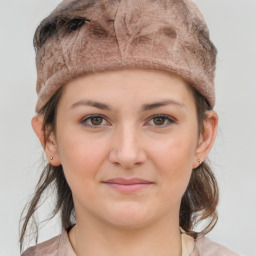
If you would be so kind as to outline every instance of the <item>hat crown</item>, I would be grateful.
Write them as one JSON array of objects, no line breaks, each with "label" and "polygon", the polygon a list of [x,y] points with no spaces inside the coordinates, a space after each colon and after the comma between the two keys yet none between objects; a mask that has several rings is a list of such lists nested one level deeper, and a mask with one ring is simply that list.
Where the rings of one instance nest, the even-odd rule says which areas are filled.
[{"label": "hat crown", "polygon": [[[35,111],[39,112],[42,108],[56,92],[61,87],[71,79],[87,73],[130,68],[160,69],[174,73],[182,77],[187,81],[206,98],[212,107],[215,103],[214,78],[217,51],[210,39],[208,28],[202,15],[194,3],[190,0],[112,0],[84,0],[80,1],[64,0],[40,25],[35,36],[37,40],[37,92],[39,97]],[[40,37],[43,33],[39,34],[48,26],[52,26],[52,34],[48,34],[44,40]]]}]

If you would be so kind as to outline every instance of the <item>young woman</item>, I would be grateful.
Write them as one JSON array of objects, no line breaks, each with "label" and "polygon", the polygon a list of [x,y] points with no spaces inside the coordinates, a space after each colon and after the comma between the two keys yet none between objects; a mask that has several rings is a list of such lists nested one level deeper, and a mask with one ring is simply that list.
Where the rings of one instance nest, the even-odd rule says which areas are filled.
[{"label": "young woman", "polygon": [[[77,256],[143,255],[153,256],[196,256],[237,255],[225,247],[210,241],[205,236],[214,226],[217,220],[218,186],[211,168],[204,162],[215,140],[218,121],[217,113],[213,109],[215,103],[214,76],[217,51],[211,41],[205,21],[194,3],[189,0],[163,0],[159,1],[137,0],[68,0],[62,2],[38,27],[34,37],[38,75],[37,86],[38,98],[35,116],[32,120],[32,126],[42,145],[49,163],[40,177],[34,197],[28,206],[20,236],[21,250],[28,225],[38,207],[43,193],[51,186],[57,198],[52,217],[60,211],[63,232],[58,236],[29,248],[21,255],[26,256],[42,255]],[[203,220],[207,223],[199,233],[195,231],[195,226]]]}]

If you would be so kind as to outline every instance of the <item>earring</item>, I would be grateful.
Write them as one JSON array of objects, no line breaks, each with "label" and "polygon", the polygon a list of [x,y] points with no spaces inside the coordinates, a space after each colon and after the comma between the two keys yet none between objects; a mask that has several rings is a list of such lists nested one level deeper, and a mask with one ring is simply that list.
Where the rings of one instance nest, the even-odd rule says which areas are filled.
[{"label": "earring", "polygon": [[199,165],[201,165],[201,160],[200,159],[196,160],[198,161]]},{"label": "earring", "polygon": [[50,160],[53,160],[53,157],[51,155]]}]

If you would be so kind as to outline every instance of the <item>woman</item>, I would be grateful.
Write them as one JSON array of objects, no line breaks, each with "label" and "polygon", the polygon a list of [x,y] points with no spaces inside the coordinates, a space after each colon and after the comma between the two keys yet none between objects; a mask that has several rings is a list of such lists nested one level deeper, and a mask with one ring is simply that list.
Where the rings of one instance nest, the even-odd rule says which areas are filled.
[{"label": "woman", "polygon": [[[28,224],[37,208],[41,197],[48,187],[54,186],[57,199],[52,217],[60,211],[63,231],[60,235],[30,248],[24,252],[22,256],[43,255],[79,256],[88,255],[121,255],[196,256],[237,255],[225,247],[210,241],[204,236],[215,226],[217,219],[218,188],[214,175],[205,160],[215,140],[218,120],[217,114],[213,109],[215,103],[214,76],[217,51],[210,39],[205,21],[195,5],[189,0],[138,1],[132,0],[90,0],[67,1],[62,2],[38,27],[34,38],[38,74],[37,85],[38,99],[36,107],[37,114],[32,120],[32,126],[42,145],[49,163],[41,175],[36,191],[25,216],[20,238],[21,249]],[[207,225],[199,232],[195,231],[196,224],[207,219]]]}]

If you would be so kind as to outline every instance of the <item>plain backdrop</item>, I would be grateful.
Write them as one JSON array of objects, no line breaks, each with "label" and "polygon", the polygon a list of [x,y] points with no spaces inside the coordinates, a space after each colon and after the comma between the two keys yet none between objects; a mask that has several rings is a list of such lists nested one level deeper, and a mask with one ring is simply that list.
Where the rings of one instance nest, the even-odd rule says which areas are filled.
[{"label": "plain backdrop", "polygon": [[[219,51],[216,75],[216,86],[217,102],[215,108],[220,117],[218,137],[210,156],[221,190],[219,209],[219,220],[217,226],[208,236],[213,240],[223,244],[242,255],[256,256],[256,226],[255,222],[256,216],[256,104],[255,96],[256,92],[255,74],[256,70],[256,0],[195,0],[205,18],[210,30],[211,38]],[[10,256],[19,255],[18,235],[19,219],[21,211],[29,196],[33,191],[41,171],[39,167],[42,157],[42,149],[31,127],[30,121],[33,115],[36,101],[35,85],[36,79],[34,50],[32,44],[33,35],[38,23],[61,1],[53,0],[14,0],[2,2],[0,10],[0,116],[0,204],[1,210],[0,255]],[[39,238],[40,242],[60,233],[60,229],[57,218],[42,228],[42,234]],[[44,217],[50,202],[43,207],[39,216]]]}]

